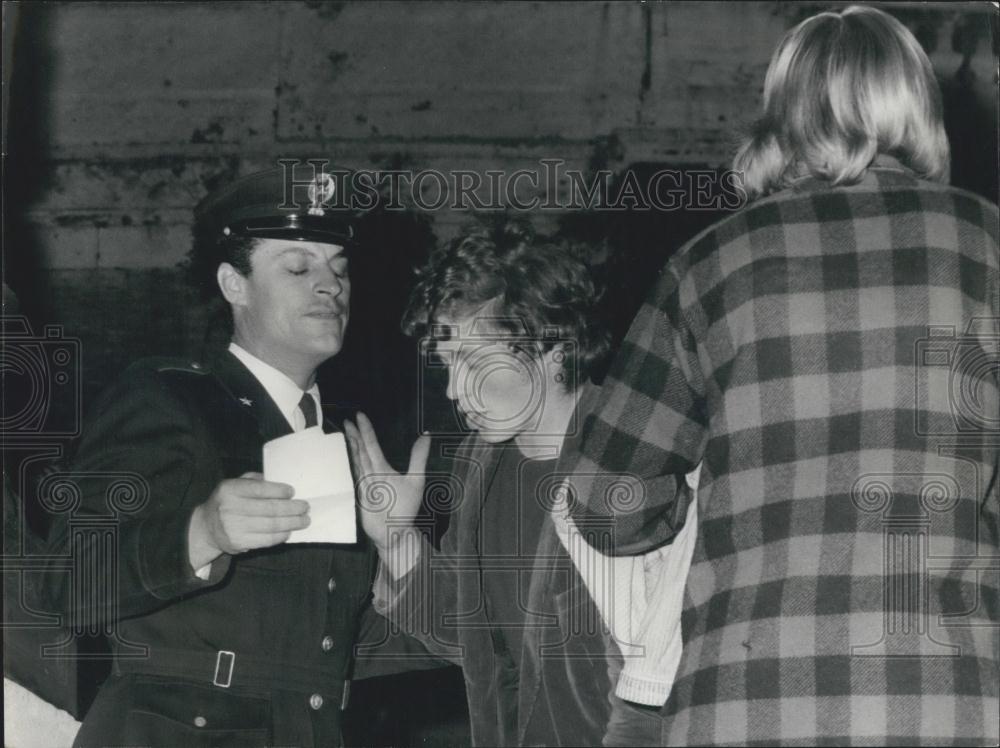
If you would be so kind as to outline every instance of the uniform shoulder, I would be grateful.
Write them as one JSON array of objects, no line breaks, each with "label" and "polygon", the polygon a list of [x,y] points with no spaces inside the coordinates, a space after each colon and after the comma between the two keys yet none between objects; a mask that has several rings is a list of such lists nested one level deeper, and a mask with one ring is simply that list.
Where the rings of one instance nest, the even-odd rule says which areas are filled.
[{"label": "uniform shoulder", "polygon": [[140,423],[152,428],[151,424],[162,422],[178,423],[187,421],[197,410],[192,400],[203,387],[197,384],[207,380],[191,365],[193,361],[174,358],[156,357],[136,360],[103,389],[99,397],[89,408],[87,432],[102,434],[104,428],[121,428],[124,423]]},{"label": "uniform shoulder", "polygon": [[201,377],[211,373],[211,368],[203,362],[188,358],[176,357],[157,356],[155,357],[147,357],[136,361],[128,368],[127,373],[135,376],[164,374],[169,376],[173,375]]},{"label": "uniform shoulder", "polygon": [[196,359],[180,357],[156,356],[141,359],[135,362],[133,366],[160,372],[176,371],[199,375],[204,375],[210,373],[210,369],[208,365]]},{"label": "uniform shoulder", "polygon": [[211,380],[211,368],[206,364],[189,358],[156,356],[138,359],[125,370],[110,389],[119,393],[123,390],[130,393],[129,399],[140,398],[144,392],[151,397],[173,399],[180,397],[186,399],[192,393],[202,390],[207,382]]}]

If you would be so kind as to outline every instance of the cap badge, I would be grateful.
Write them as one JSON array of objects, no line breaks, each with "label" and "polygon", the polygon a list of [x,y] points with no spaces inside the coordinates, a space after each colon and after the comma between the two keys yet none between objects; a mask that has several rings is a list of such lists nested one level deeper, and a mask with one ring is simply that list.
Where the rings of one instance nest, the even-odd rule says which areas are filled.
[{"label": "cap badge", "polygon": [[309,184],[308,191],[311,206],[308,210],[308,215],[319,216],[323,216],[325,211],[323,206],[333,199],[336,191],[336,183],[333,177],[328,174],[320,174]]}]

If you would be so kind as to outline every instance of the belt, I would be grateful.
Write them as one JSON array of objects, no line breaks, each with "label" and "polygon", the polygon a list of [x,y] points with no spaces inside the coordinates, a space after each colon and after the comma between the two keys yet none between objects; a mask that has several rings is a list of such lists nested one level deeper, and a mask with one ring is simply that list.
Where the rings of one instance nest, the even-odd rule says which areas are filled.
[{"label": "belt", "polygon": [[199,682],[206,682],[221,688],[238,687],[267,690],[283,690],[308,693],[316,691],[341,698],[346,682],[337,678],[328,670],[237,654],[231,651],[199,652],[150,647],[148,656],[140,658],[115,658],[115,665],[118,672],[125,674],[133,673],[173,677]]}]

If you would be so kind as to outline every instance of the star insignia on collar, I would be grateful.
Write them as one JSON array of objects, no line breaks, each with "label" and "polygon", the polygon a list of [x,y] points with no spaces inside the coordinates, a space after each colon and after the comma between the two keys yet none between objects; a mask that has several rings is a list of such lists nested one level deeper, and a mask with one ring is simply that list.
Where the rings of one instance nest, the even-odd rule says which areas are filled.
[{"label": "star insignia on collar", "polygon": [[246,397],[242,397],[238,399],[243,405],[248,406],[252,406],[252,403],[253,404],[251,399]]}]

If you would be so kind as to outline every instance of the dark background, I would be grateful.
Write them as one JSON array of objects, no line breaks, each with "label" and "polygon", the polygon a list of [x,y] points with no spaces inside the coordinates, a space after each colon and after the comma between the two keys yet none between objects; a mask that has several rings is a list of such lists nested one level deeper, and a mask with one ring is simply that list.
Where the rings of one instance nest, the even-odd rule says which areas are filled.
[{"label": "dark background", "polygon": [[[132,360],[147,355],[201,356],[206,345],[225,341],[224,317],[191,288],[181,266],[190,245],[191,208],[209,191],[237,175],[275,166],[277,158],[325,157],[347,168],[538,171],[540,159],[557,159],[589,176],[606,168],[620,181],[629,169],[642,177],[663,168],[722,170],[732,155],[734,133],[755,115],[769,55],[786,29],[830,4],[812,3],[317,3],[4,3],[4,88],[3,261],[6,315],[12,289],[31,328],[4,339],[4,477],[18,494],[31,471],[20,470],[26,457],[64,448],[89,401]],[[368,411],[392,460],[401,466],[419,427],[453,430],[450,410],[432,371],[430,385],[421,390],[418,348],[398,330],[413,271],[436,241],[448,240],[471,215],[462,209],[420,210],[376,210],[360,219],[360,250],[352,259],[352,317],[344,350],[320,372],[325,396]],[[997,201],[997,14],[987,3],[896,3],[883,5],[913,29],[930,56],[942,86],[953,159],[953,183]],[[669,253],[723,213],[716,210],[539,211],[531,216],[541,231],[560,231],[589,242],[608,288],[603,308],[618,340]],[[358,743],[466,744],[463,683],[456,669],[355,684],[346,734]],[[74,698],[86,704],[103,665],[82,668]],[[49,363],[33,379],[14,354],[28,345]],[[17,418],[42,397],[49,407],[35,419]],[[65,366],[47,358],[64,343],[74,356]],[[18,554],[7,538],[5,555]]]}]

